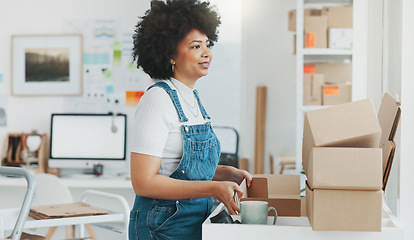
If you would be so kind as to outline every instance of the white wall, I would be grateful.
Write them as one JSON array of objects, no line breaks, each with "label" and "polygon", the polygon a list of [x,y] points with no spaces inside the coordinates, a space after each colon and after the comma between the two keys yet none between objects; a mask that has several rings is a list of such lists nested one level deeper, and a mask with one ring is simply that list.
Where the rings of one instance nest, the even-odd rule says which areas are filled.
[{"label": "white wall", "polygon": [[242,105],[244,110],[242,114],[242,131],[245,137],[241,141],[241,148],[243,152],[243,156],[249,159],[250,171],[253,172],[255,126],[256,92],[256,86],[267,86],[267,97],[265,143],[265,172],[269,172],[268,160],[271,153],[277,162],[277,154],[295,154],[295,113],[296,109],[295,58],[293,54],[293,33],[288,31],[288,10],[296,8],[296,2],[285,0],[243,0],[243,47],[242,70]]},{"label": "white wall", "polygon": [[[50,114],[56,112],[64,112],[68,103],[79,101],[77,97],[50,96],[28,97],[16,97],[10,95],[11,66],[10,61],[10,39],[13,34],[59,34],[64,33],[64,21],[82,19],[109,19],[120,20],[122,24],[122,32],[132,33],[139,16],[142,16],[149,7],[150,0],[139,0],[105,1],[91,0],[85,1],[77,0],[73,1],[65,0],[60,1],[46,0],[35,1],[25,0],[18,1],[0,1],[0,8],[0,62],[0,72],[3,76],[3,81],[0,81],[0,106],[6,106],[7,127],[0,127],[0,146],[3,146],[3,140],[8,132],[29,132],[34,129],[40,132],[50,134]],[[214,59],[208,76],[200,80],[195,87],[198,89],[204,105],[213,119],[213,124],[231,126],[239,130],[241,110],[240,100],[241,96],[240,88],[241,76],[241,6],[238,0],[215,0],[210,1],[217,6],[219,12],[222,16],[222,23],[219,29],[220,33],[218,42],[213,49]],[[104,110],[128,113],[128,129],[132,129],[135,107],[115,106],[99,102],[100,107],[96,108],[97,113]],[[133,135],[129,131],[128,139]]]}]

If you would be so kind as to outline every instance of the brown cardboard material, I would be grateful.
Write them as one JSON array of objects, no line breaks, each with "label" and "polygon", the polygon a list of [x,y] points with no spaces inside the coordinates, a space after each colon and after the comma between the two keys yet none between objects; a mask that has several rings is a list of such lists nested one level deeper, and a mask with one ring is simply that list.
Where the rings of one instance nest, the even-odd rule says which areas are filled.
[{"label": "brown cardboard material", "polygon": [[322,15],[328,17],[328,27],[331,28],[352,28],[353,24],[353,7],[351,6],[327,6],[322,8]]},{"label": "brown cardboard material", "polygon": [[322,74],[304,74],[303,77],[303,104],[306,105],[322,105],[322,86],[324,82],[324,78]]},{"label": "brown cardboard material", "polygon": [[383,191],[385,191],[388,181],[395,153],[396,147],[395,143],[392,141],[387,141],[389,142],[385,143],[382,149],[383,149]]},{"label": "brown cardboard material", "polygon": [[383,191],[382,190],[372,191],[342,190],[311,189],[307,183],[306,185],[306,207],[307,215],[313,230],[330,231],[381,231]]},{"label": "brown cardboard material", "polygon": [[382,100],[378,113],[378,117],[382,132],[380,140],[379,147],[383,149],[383,190],[385,191],[388,181],[389,175],[391,170],[394,157],[396,149],[396,145],[393,141],[396,133],[400,118],[401,114],[401,104],[397,101],[389,94],[385,93]]},{"label": "brown cardboard material", "polygon": [[389,94],[385,93],[382,100],[378,113],[378,117],[379,121],[382,131],[379,147],[383,147],[385,143],[389,140],[393,141],[395,136],[401,113],[401,104],[397,101]]},{"label": "brown cardboard material", "polygon": [[382,190],[382,148],[346,148],[324,147],[314,147],[311,152],[309,162],[307,174],[307,179],[310,189],[334,189],[338,190],[342,189],[353,190]]},{"label": "brown cardboard material", "polygon": [[323,85],[322,88],[322,105],[335,105],[350,102],[352,101],[352,85],[347,83],[338,83],[340,84],[335,84]]},{"label": "brown cardboard material", "polygon": [[350,63],[340,63],[337,62],[333,63],[315,63],[314,66],[315,64],[316,73],[319,73],[324,75],[324,79],[325,83],[332,83],[334,84],[339,83],[352,82],[352,64]]},{"label": "brown cardboard material", "polygon": [[[305,16],[304,19],[304,31],[305,47],[318,48],[327,48],[328,44],[327,43],[327,24],[328,18],[325,16]],[[307,34],[313,34],[314,36],[314,42],[310,43],[309,40],[309,35]]]},{"label": "brown cardboard material", "polygon": [[[293,9],[288,12],[289,19],[288,22],[288,30],[291,31],[296,31],[296,9]],[[306,8],[308,9],[304,9],[304,16],[320,16],[322,11],[320,9]]]},{"label": "brown cardboard material", "polygon": [[[277,210],[278,216],[301,216],[301,208],[300,185],[300,175],[289,175],[267,174],[255,174],[251,185],[248,189],[244,180],[241,185],[244,191],[244,194],[240,200],[245,201],[253,200],[258,201],[266,201],[273,207]],[[268,215],[272,215],[271,211]]]},{"label": "brown cardboard material", "polygon": [[108,214],[108,212],[91,206],[89,204],[82,202],[74,202],[76,203],[63,204],[59,204],[39,206],[35,206],[30,209],[29,216],[35,219],[47,219],[58,218],[71,217],[86,216],[99,215]]},{"label": "brown cardboard material", "polygon": [[357,101],[338,105],[322,109],[305,112],[302,152],[302,164],[306,173],[308,172],[308,166],[310,154],[313,147],[350,147],[373,148],[378,147],[381,134],[381,130],[371,99]]}]

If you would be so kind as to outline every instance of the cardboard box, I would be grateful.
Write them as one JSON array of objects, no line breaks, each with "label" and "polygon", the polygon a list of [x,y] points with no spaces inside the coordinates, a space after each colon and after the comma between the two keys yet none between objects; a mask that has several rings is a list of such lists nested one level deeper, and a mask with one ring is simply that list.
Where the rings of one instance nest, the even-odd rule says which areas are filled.
[{"label": "cardboard box", "polygon": [[336,49],[352,49],[353,45],[353,32],[352,28],[330,28],[329,31],[328,36],[329,48]]},{"label": "cardboard box", "polygon": [[400,103],[393,98],[389,93],[385,93],[382,100],[378,114],[379,121],[382,131],[379,147],[382,148],[383,154],[383,190],[385,191],[392,166],[396,148],[394,141],[393,141],[396,133],[400,118],[401,114],[401,110]]},{"label": "cardboard box", "polygon": [[395,154],[396,146],[394,142],[392,141],[388,141],[383,147],[383,186],[382,190],[385,191],[388,181],[392,165]]},{"label": "cardboard box", "polygon": [[332,189],[339,190],[343,189],[350,190],[382,190],[382,148],[346,148],[324,147],[314,147],[311,152],[309,160],[308,169],[306,173],[308,184],[311,189]]},{"label": "cardboard box", "polygon": [[337,62],[333,63],[315,63],[316,73],[319,73],[324,74],[324,79],[325,83],[339,83],[352,82],[352,64],[350,63],[340,63]]},{"label": "cardboard box", "polygon": [[322,87],[324,83],[323,76],[322,74],[304,74],[303,77],[303,105],[322,105]]},{"label": "cardboard box", "polygon": [[302,152],[302,164],[306,173],[308,172],[308,166],[310,154],[313,147],[349,147],[378,148],[381,134],[381,128],[372,103],[371,99],[367,99],[358,101],[342,104],[327,108],[305,112]]},{"label": "cardboard box", "polygon": [[327,48],[328,44],[327,43],[327,28],[328,30],[327,24],[328,18],[325,16],[305,16],[304,19],[304,35],[305,47],[308,48]]},{"label": "cardboard box", "polygon": [[352,28],[353,26],[353,7],[351,6],[327,6],[322,8],[322,15],[328,17],[328,28]]},{"label": "cardboard box", "polygon": [[[288,11],[288,30],[291,31],[296,31],[296,9],[295,9]],[[304,9],[304,16],[320,16],[322,12],[322,10],[320,9],[306,8],[308,9]]]},{"label": "cardboard box", "polygon": [[379,123],[383,132],[381,136],[379,147],[382,147],[388,141],[393,141],[396,133],[399,122],[401,111],[400,103],[393,98],[389,93],[385,93],[383,97],[382,102],[379,109],[378,114]]},{"label": "cardboard box", "polygon": [[[253,200],[258,201],[266,201],[273,207],[277,210],[278,216],[301,216],[301,208],[300,185],[300,175],[288,175],[266,174],[255,174],[251,185],[248,189],[244,180],[241,185],[244,191],[244,194],[240,200],[243,201]],[[273,214],[271,211],[269,217]]]},{"label": "cardboard box", "polygon": [[338,83],[340,84],[335,84],[323,85],[322,88],[322,105],[335,105],[350,102],[352,101],[352,86],[351,84],[343,83]]},{"label": "cardboard box", "polygon": [[339,190],[317,189],[311,189],[307,183],[306,186],[306,207],[307,215],[313,230],[332,231],[381,231],[382,214],[383,190],[372,191],[352,190]]}]

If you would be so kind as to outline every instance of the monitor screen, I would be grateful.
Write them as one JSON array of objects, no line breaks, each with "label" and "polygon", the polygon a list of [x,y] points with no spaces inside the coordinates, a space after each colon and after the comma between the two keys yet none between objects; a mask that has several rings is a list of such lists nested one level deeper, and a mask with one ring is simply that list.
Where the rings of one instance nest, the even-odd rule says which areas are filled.
[{"label": "monitor screen", "polygon": [[75,168],[84,167],[92,167],[93,164],[98,163],[104,164],[110,161],[121,161],[125,162],[126,158],[126,126],[127,120],[124,114],[52,114],[51,119],[50,148],[50,159],[49,164],[52,167],[71,167]]}]

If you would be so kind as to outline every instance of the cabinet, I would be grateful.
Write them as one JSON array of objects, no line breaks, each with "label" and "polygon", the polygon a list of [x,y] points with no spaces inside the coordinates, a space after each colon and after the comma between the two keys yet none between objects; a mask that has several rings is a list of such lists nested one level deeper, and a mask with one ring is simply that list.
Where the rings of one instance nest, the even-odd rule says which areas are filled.
[{"label": "cabinet", "polygon": [[[304,42],[305,38],[304,29],[304,8],[320,8],[323,6],[336,6],[340,5],[344,6],[353,6],[353,0],[297,0],[296,15],[296,169],[302,169],[301,158],[302,160],[302,139],[303,133],[304,113],[308,111],[314,110],[326,107],[327,106],[315,105],[304,105],[304,64],[318,62],[341,62],[350,63],[354,69],[354,54],[355,45],[359,38],[354,34],[358,34],[354,31],[353,37],[354,49],[315,48],[304,48]],[[360,81],[356,83],[354,76],[354,71],[352,71],[352,88],[351,101],[364,98],[366,97],[366,92],[362,91],[354,91],[354,89],[365,88],[363,87],[367,84]],[[353,21],[356,19],[354,14]]]}]

